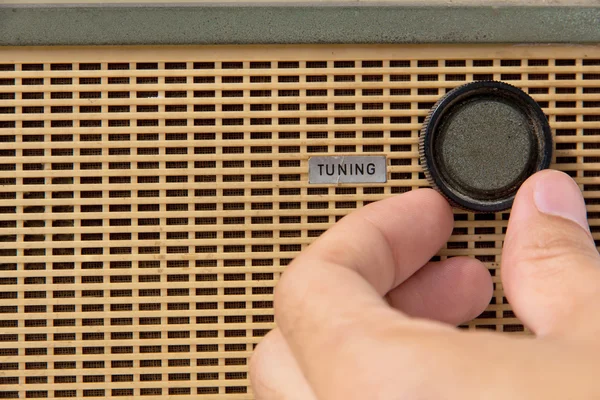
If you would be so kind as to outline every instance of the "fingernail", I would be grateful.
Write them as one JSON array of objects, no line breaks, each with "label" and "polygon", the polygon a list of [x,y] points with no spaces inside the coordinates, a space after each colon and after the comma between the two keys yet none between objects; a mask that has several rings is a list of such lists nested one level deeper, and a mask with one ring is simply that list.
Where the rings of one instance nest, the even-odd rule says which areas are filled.
[{"label": "fingernail", "polygon": [[534,192],[534,201],[537,208],[542,213],[567,219],[573,221],[589,232],[585,203],[580,190],[574,180],[564,173],[556,171],[544,171],[536,182]]}]

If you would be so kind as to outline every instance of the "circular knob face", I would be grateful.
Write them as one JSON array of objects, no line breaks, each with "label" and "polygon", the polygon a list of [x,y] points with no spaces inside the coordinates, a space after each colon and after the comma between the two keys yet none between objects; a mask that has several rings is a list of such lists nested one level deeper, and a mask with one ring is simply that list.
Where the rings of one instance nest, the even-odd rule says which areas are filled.
[{"label": "circular knob face", "polygon": [[518,189],[527,178],[538,171],[549,167],[552,157],[552,134],[547,118],[537,103],[523,91],[506,83],[491,81],[478,81],[461,86],[450,91],[435,104],[425,121],[420,136],[420,152],[421,162],[430,184],[447,198],[452,205],[471,211],[496,212],[510,208]]}]

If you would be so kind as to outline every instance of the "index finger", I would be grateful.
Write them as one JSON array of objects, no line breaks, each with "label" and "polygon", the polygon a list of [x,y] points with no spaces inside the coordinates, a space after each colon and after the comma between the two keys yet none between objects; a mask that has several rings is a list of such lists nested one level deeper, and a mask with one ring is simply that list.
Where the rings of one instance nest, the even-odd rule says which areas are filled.
[{"label": "index finger", "polygon": [[345,351],[344,341],[352,334],[354,338],[367,330],[381,326],[393,316],[397,318],[400,314],[388,307],[382,296],[408,278],[428,261],[444,244],[452,232],[453,220],[451,209],[442,196],[432,190],[424,189],[411,192],[369,205],[346,217],[329,230],[294,261],[285,272],[277,286],[275,296],[275,311],[276,321],[291,349],[309,381],[319,376],[329,376],[340,351]]}]

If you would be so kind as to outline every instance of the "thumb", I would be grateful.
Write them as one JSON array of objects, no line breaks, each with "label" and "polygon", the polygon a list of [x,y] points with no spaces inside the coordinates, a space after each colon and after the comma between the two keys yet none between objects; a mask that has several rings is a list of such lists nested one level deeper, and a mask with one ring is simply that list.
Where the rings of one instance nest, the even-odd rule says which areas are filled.
[{"label": "thumb", "polygon": [[516,196],[508,226],[502,257],[502,280],[506,296],[518,317],[539,336],[560,335],[589,336],[600,331],[600,322],[595,320],[600,308],[597,300],[600,293],[600,259],[587,223],[585,203],[578,186],[568,175],[557,171],[542,171],[529,178],[523,185]]}]

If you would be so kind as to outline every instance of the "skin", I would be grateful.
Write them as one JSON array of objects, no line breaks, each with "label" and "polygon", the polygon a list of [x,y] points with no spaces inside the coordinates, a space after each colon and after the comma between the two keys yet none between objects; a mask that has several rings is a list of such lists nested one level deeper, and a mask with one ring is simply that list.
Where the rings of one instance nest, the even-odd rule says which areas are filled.
[{"label": "skin", "polygon": [[255,397],[260,400],[399,399],[435,400],[556,399],[600,399],[600,381],[596,372],[600,355],[600,319],[594,317],[600,313],[600,259],[586,221],[584,201],[577,186],[566,174],[543,170],[522,185],[514,203],[503,250],[501,272],[505,293],[518,317],[535,333],[535,337],[516,337],[495,333],[457,330],[455,326],[476,316],[485,309],[492,295],[492,281],[485,267],[476,260],[463,256],[436,263],[427,262],[447,241],[452,231],[453,221],[451,208],[439,194],[429,189],[414,191],[369,205],[344,218],[294,260],[277,285],[275,296],[275,317],[278,328],[269,333],[259,345],[251,361],[251,378]]}]

